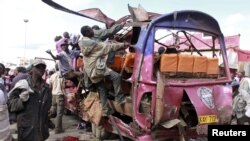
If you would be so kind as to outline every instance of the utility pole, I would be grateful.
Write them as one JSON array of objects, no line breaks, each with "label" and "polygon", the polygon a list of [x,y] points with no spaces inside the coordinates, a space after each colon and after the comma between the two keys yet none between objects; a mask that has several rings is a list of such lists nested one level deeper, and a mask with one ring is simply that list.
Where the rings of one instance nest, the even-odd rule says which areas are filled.
[{"label": "utility pole", "polygon": [[25,40],[24,53],[24,59],[26,56],[26,50],[27,36],[27,23],[30,21],[28,19],[24,19],[25,25]]},{"label": "utility pole", "polygon": [[29,21],[28,19],[24,19],[25,27],[25,44],[24,49],[23,62],[23,66],[25,66],[26,58],[26,52],[27,38],[27,25]]}]

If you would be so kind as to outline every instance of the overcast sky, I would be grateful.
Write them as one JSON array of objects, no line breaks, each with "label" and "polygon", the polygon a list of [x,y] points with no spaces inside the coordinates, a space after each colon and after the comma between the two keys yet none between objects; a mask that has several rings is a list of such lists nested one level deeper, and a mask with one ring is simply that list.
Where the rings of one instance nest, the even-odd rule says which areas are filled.
[{"label": "overcast sky", "polygon": [[[65,31],[72,33],[80,34],[80,30],[81,26],[86,25],[101,24],[85,18],[60,11],[53,8],[47,5],[40,0],[0,0],[0,39],[1,45],[0,58],[0,62],[15,62],[18,57],[23,57],[32,58],[37,57],[50,58],[50,56],[44,52],[49,49],[55,50],[55,44],[53,40],[56,35],[60,35]],[[156,1],[148,0],[53,0],[67,7],[76,11],[89,8],[99,8],[108,16],[116,20],[125,15],[129,14],[127,6],[129,4],[134,7],[137,7],[139,3],[148,11],[156,12],[162,14],[172,12],[176,10],[197,10],[205,12],[217,19],[225,36],[240,34],[240,48],[244,49],[248,49],[250,37],[250,10],[249,6],[250,4],[249,0],[154,0]],[[30,22],[25,23],[23,19],[28,19]],[[26,32],[26,48],[25,45],[25,30]]]}]

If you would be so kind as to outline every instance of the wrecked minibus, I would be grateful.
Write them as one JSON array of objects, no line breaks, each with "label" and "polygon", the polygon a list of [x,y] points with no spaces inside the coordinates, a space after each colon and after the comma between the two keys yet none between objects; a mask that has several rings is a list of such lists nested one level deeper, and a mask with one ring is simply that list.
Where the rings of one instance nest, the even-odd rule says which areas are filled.
[{"label": "wrecked minibus", "polygon": [[[120,105],[115,104],[112,98],[113,87],[106,81],[110,106],[114,109],[115,113],[107,117],[102,117],[98,109],[98,95],[94,92],[89,92],[82,100],[70,99],[81,109],[73,108],[82,119],[92,122],[92,129],[94,136],[100,139],[104,139],[109,137],[111,132],[120,136],[120,140],[128,139],[141,141],[144,140],[150,141],[156,140],[178,139],[182,140],[207,136],[207,129],[209,124],[230,124],[232,113],[232,88],[228,84],[232,81],[230,75],[225,46],[224,36],[216,19],[209,15],[200,11],[186,10],[181,11],[175,11],[171,13],[158,15],[147,21],[134,21],[126,23],[121,31],[116,34],[114,39],[121,42],[125,40],[130,42],[134,47],[134,52],[127,53],[123,56],[116,55],[113,64],[109,67],[121,74],[123,79],[122,84],[123,90],[127,97],[127,103]],[[218,52],[222,57],[223,69],[219,69],[219,59]],[[201,35],[206,41],[200,39],[196,35]],[[125,20],[132,17],[122,18]]]}]

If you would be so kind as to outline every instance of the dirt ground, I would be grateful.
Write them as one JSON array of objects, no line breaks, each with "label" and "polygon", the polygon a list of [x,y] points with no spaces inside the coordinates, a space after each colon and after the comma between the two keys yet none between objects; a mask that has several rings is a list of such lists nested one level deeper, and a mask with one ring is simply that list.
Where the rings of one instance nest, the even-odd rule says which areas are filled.
[{"label": "dirt ground", "polygon": [[[63,118],[63,128],[65,131],[65,132],[60,134],[56,134],[55,135],[54,130],[50,130],[50,135],[48,139],[45,141],[61,141],[63,138],[68,137],[77,138],[81,141],[87,141],[92,140],[94,139],[91,132],[91,128],[86,129],[78,129],[78,124],[82,122],[77,116],[73,115],[64,115]],[[54,119],[51,120],[54,122]]]},{"label": "dirt ground", "polygon": [[[66,137],[73,138],[77,138],[81,141],[86,141],[95,140],[93,136],[92,135],[90,127],[87,131],[86,127],[85,129],[77,129],[78,124],[81,122],[75,115],[64,115],[63,118],[63,127],[65,131],[65,132],[60,134],[56,134],[53,132],[55,131],[50,129],[50,135],[48,139],[45,141],[61,141]],[[17,141],[16,127],[16,123],[15,123],[11,125],[11,129],[12,135],[15,141],[16,139]],[[54,121],[54,119],[51,120]]]},{"label": "dirt ground", "polygon": [[[100,141],[97,139],[93,137],[95,136],[92,135],[90,126],[86,126],[90,128],[80,129],[78,129],[78,124],[82,122],[77,116],[70,114],[72,115],[64,115],[63,118],[63,128],[65,131],[64,133],[56,134],[53,132],[55,131],[50,129],[50,135],[48,139],[45,141]],[[12,141],[17,141],[16,127],[16,123],[15,123],[11,125],[11,127],[12,137],[15,139]],[[202,138],[198,139],[190,139],[187,141],[207,141],[207,139],[203,139]],[[110,140],[102,140],[105,141],[119,141],[119,139],[118,138],[114,138]],[[62,140],[66,138],[67,137],[72,139],[70,140],[71,139],[66,140]],[[78,140],[73,140],[74,138],[78,138]],[[124,139],[125,141],[129,139]],[[51,120],[54,122],[54,119]]]},{"label": "dirt ground", "polygon": [[[64,133],[56,134],[53,132],[55,131],[50,129],[50,135],[48,139],[45,141],[66,141],[67,140],[63,140],[63,139],[67,138],[68,139],[67,141],[72,141],[76,141],[74,139],[78,138],[79,141],[97,141],[99,140],[93,137],[95,136],[92,135],[90,126],[86,126],[89,128],[79,129],[77,128],[79,123],[82,123],[82,121],[76,116],[72,114],[68,115],[64,115],[63,118],[63,128],[65,131]],[[16,123],[12,124],[11,125],[11,129],[13,140],[13,141],[17,141],[17,136],[16,131],[17,131],[16,127]],[[106,141],[119,141],[119,139],[113,139],[111,140],[103,140]],[[54,119],[51,120],[54,122]],[[73,140],[71,140],[68,138],[70,138]]]}]

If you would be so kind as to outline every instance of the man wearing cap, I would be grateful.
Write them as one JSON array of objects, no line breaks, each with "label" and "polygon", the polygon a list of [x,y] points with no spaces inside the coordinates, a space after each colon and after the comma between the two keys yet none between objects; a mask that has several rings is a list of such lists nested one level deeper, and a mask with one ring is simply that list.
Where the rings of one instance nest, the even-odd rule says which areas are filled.
[{"label": "man wearing cap", "polygon": [[78,77],[81,77],[82,75],[82,73],[78,71],[74,71],[72,63],[73,58],[76,58],[80,53],[80,51],[78,50],[69,50],[68,47],[69,45],[67,40],[65,38],[64,43],[61,44],[62,51],[58,54],[56,56],[52,54],[51,50],[47,50],[46,52],[55,60],[59,60],[59,70],[61,74],[65,79],[73,81],[76,87],[78,84]]},{"label": "man wearing cap", "polygon": [[32,63],[32,67],[29,74],[27,79],[19,80],[14,87],[9,93],[9,99],[8,103],[10,111],[17,113],[17,118],[18,140],[21,141],[42,141],[46,140],[49,136],[49,132],[48,125],[49,119],[48,117],[52,102],[52,97],[51,90],[48,85],[42,77],[45,72],[46,68],[46,64],[43,60],[37,59]]}]

